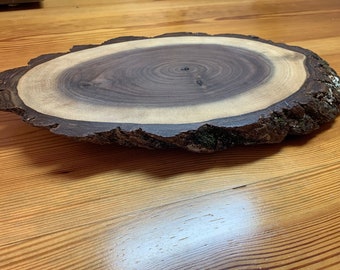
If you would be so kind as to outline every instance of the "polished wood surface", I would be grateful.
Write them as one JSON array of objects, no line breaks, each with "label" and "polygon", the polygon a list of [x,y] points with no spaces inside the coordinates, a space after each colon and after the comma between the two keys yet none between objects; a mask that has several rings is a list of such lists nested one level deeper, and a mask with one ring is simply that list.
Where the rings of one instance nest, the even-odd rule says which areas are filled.
[{"label": "polished wood surface", "polygon": [[[213,154],[194,154],[178,150],[152,151],[141,149],[129,149],[117,146],[100,146],[74,141],[28,125],[22,122],[19,117],[9,113],[0,112],[0,269],[340,269],[340,117],[320,131],[305,137],[291,138],[281,144],[251,147],[240,147]],[[110,38],[126,35],[152,36],[168,32],[182,31],[249,34],[311,49],[327,60],[334,69],[340,71],[340,4],[339,0],[234,1],[216,0],[148,1],[118,0],[84,1],[45,0],[42,9],[12,10],[0,11],[0,71],[27,64],[28,60],[44,53],[63,52],[76,44],[100,43]]]}]

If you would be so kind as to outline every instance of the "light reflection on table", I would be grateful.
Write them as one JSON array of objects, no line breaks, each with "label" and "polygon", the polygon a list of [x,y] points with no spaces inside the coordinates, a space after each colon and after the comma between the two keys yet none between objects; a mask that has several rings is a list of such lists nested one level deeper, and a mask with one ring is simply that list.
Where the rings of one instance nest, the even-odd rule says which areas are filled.
[{"label": "light reflection on table", "polygon": [[220,251],[227,249],[237,244],[237,239],[241,238],[248,235],[256,234],[258,222],[254,206],[250,200],[243,195],[221,193],[195,199],[191,201],[185,201],[172,205],[159,208],[154,211],[143,214],[133,219],[118,230],[114,232],[115,236],[112,241],[112,261],[109,263],[119,269],[145,269],[150,269],[171,264],[174,268],[174,262],[184,261],[188,263],[198,257],[193,253],[201,253],[200,257],[205,256],[207,259],[215,249],[210,246],[213,245]]}]

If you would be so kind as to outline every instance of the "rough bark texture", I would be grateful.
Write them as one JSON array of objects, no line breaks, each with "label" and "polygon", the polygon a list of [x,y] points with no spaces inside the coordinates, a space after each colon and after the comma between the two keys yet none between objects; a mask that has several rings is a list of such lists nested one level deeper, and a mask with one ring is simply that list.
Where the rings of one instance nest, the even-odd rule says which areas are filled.
[{"label": "rough bark texture", "polygon": [[[27,66],[5,71],[0,74],[0,110],[15,112],[22,116],[23,120],[35,126],[44,127],[55,133],[83,140],[101,144],[116,143],[127,146],[136,146],[154,149],[179,147],[196,152],[212,152],[225,149],[237,145],[243,145],[279,143],[288,135],[300,135],[307,134],[317,129],[323,124],[332,121],[339,114],[340,106],[340,83],[338,75],[326,62],[313,52],[302,48],[275,43],[252,36],[232,35],[216,35],[246,39],[251,39],[301,53],[306,56],[305,65],[308,76],[300,89],[284,100],[274,104],[265,109],[247,114],[189,124],[149,124],[121,123],[106,123],[70,120],[43,114],[36,111],[25,105],[18,95],[17,86],[20,79],[26,72],[43,63],[68,53],[62,53],[43,55],[30,61]],[[121,37],[110,40],[100,45],[73,46],[69,53],[108,44],[144,39],[146,37]],[[191,36],[208,36],[201,33],[170,33],[158,37]]]}]

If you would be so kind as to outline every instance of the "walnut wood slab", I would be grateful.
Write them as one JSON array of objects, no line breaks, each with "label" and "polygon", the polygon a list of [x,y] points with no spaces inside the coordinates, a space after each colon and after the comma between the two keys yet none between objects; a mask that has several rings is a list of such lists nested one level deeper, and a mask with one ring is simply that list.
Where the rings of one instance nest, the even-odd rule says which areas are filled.
[{"label": "walnut wood slab", "polygon": [[35,126],[47,127],[54,133],[102,144],[109,143],[150,148],[162,148],[179,147],[198,152],[211,152],[225,149],[232,146],[281,142],[288,135],[306,134],[318,129],[320,125],[333,120],[339,114],[340,100],[340,82],[336,73],[327,63],[314,53],[306,49],[276,43],[256,37],[230,34],[216,35],[185,33],[173,33],[151,38],[141,37],[122,37],[110,40],[100,45],[75,46],[67,53],[43,55],[30,61],[28,65],[0,73],[0,109],[17,113],[27,122]]}]

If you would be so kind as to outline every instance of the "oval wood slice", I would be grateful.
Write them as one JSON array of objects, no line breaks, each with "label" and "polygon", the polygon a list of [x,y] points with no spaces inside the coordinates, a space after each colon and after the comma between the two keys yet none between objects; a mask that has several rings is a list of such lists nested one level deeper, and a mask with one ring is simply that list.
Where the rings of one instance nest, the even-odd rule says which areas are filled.
[{"label": "oval wood slice", "polygon": [[211,152],[224,149],[234,145],[260,144],[281,142],[288,134],[307,134],[317,129],[322,124],[333,120],[339,112],[340,96],[339,78],[334,70],[316,54],[306,49],[276,43],[256,37],[230,34],[216,35],[185,33],[173,33],[151,38],[139,37],[123,37],[110,40],[100,45],[75,46],[67,53],[43,55],[29,62],[28,66],[17,68],[0,73],[0,109],[21,114],[24,120],[36,126],[46,127],[55,133],[102,144],[109,143],[118,143],[122,145],[155,148],[179,147],[198,152]]}]

